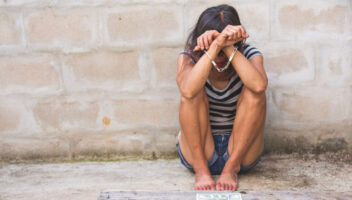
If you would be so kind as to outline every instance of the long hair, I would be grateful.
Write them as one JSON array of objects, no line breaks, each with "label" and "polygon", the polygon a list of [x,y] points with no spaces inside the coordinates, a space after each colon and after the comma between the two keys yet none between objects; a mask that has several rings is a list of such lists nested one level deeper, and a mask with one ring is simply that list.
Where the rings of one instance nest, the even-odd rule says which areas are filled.
[{"label": "long hair", "polygon": [[[185,47],[185,51],[188,51],[197,62],[204,53],[203,51],[199,51],[193,52],[193,50],[197,45],[197,38],[207,30],[217,30],[220,34],[224,30],[227,25],[241,25],[240,19],[238,14],[234,7],[224,4],[217,6],[208,8],[202,12],[197,22],[187,39]],[[242,40],[233,45],[236,46],[240,52],[244,52],[243,51],[245,44],[245,40]]]}]

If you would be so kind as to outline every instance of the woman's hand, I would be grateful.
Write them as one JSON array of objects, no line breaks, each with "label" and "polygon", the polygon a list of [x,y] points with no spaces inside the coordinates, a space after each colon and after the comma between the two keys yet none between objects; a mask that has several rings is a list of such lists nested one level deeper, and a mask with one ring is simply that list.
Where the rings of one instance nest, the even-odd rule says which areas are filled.
[{"label": "woman's hand", "polygon": [[227,25],[225,29],[220,33],[219,32],[215,30],[211,30],[207,31],[197,38],[197,45],[194,49],[193,51],[203,50],[205,49],[209,49],[210,45],[214,40],[215,39],[218,45],[222,48],[232,45],[236,43],[249,37],[249,36],[246,32],[243,26],[240,25],[236,26],[231,25]]},{"label": "woman's hand", "polygon": [[234,44],[249,37],[249,35],[248,35],[243,27],[244,26],[238,25],[239,26],[228,25],[219,35],[216,39],[217,44],[222,48],[233,45]]},{"label": "woman's hand", "polygon": [[205,49],[209,49],[210,45],[214,40],[216,38],[221,34],[218,31],[214,30],[209,30],[205,32],[197,38],[197,45],[194,49],[193,51],[203,50]]}]

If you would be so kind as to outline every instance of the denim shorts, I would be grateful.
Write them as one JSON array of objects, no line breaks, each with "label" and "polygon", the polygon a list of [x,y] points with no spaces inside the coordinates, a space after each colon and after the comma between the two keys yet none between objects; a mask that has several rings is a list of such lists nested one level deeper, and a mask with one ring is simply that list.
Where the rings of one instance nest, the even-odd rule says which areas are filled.
[{"label": "denim shorts", "polygon": [[[231,134],[215,134],[217,135],[213,135],[213,136],[215,147],[214,153],[208,162],[208,166],[211,174],[214,175],[220,175],[226,163],[226,162],[229,158],[228,149],[227,151],[228,142],[230,135]],[[176,145],[180,159],[182,164],[193,173],[196,173],[191,165],[187,163],[182,154],[179,145],[179,138],[180,134],[179,132],[178,139]],[[258,159],[249,166],[243,167],[245,166],[240,166],[240,169],[239,174],[243,174],[247,172],[251,169],[255,167],[259,162],[260,161],[264,151],[262,151],[262,152]]]}]

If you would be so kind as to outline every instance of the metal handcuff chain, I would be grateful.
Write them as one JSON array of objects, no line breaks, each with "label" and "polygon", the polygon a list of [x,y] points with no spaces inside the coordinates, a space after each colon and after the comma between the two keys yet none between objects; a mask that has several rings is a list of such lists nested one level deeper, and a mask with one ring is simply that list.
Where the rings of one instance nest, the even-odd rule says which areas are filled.
[{"label": "metal handcuff chain", "polygon": [[234,47],[234,50],[231,55],[226,65],[224,66],[226,67],[220,68],[219,68],[215,62],[211,57],[206,50],[203,50],[206,55],[208,56],[211,61],[211,62],[214,67],[218,72],[222,72],[226,70],[229,67],[232,60],[238,48],[236,47]]}]

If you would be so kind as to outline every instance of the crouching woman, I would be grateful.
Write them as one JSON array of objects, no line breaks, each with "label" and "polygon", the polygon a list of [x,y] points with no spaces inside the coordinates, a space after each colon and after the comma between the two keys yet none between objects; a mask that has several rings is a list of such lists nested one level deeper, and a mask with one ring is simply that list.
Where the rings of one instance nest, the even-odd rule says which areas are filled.
[{"label": "crouching woman", "polygon": [[[184,51],[179,55],[178,60],[177,82],[181,96],[179,112],[180,130],[176,144],[182,164],[195,174],[195,190],[236,190],[238,185],[237,174],[246,173],[258,163],[263,152],[264,146],[263,134],[266,112],[266,99],[265,92],[268,80],[263,67],[263,57],[261,52],[256,48],[244,42],[249,36],[240,22],[239,16],[234,8],[228,5],[221,5],[206,9],[200,16],[193,30],[188,37]],[[216,184],[211,175],[220,175]]]}]

